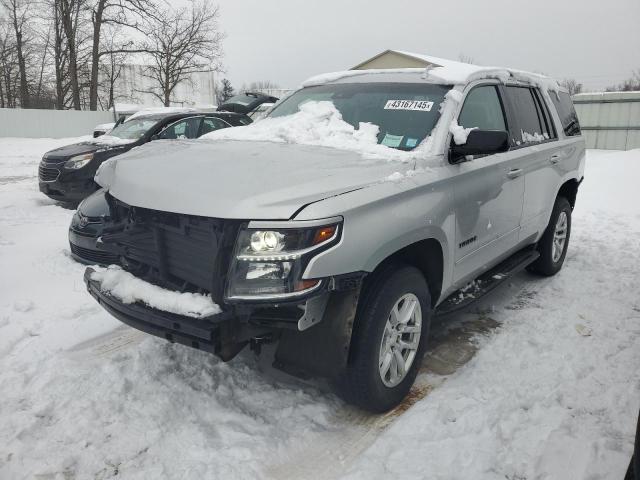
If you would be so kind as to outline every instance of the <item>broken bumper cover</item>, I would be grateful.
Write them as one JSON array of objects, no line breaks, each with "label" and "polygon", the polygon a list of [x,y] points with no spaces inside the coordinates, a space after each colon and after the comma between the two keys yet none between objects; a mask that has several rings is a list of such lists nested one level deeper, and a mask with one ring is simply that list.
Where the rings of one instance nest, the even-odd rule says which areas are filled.
[{"label": "broken bumper cover", "polygon": [[89,267],[85,270],[84,281],[89,292],[103,308],[119,320],[128,325],[149,334],[164,338],[169,341],[178,343],[213,353],[217,353],[218,343],[218,332],[220,323],[233,319],[233,312],[225,312],[201,318],[195,318],[162,311],[139,304],[126,304],[101,290],[99,282],[91,279],[94,269]]}]

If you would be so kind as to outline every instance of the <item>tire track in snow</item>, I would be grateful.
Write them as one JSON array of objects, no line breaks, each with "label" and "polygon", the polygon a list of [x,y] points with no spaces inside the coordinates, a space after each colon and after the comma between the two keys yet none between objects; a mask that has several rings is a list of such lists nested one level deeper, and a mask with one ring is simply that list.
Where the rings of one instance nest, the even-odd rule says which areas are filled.
[{"label": "tire track in snow", "polygon": [[149,336],[145,333],[124,325],[122,325],[111,331],[99,336],[90,339],[75,345],[68,349],[69,354],[73,356],[97,358],[106,358],[131,348],[137,345]]},{"label": "tire track in snow", "polygon": [[374,442],[382,432],[388,428],[404,413],[438,387],[452,374],[471,360],[478,348],[476,338],[480,335],[488,335],[500,325],[484,313],[477,314],[462,314],[446,324],[436,324],[433,328],[430,346],[415,383],[407,397],[398,407],[383,415],[373,415],[353,407],[348,406],[336,412],[332,422],[334,428],[306,438],[304,447],[288,453],[282,462],[267,467],[266,473],[271,479],[329,479],[341,476],[352,462]]}]

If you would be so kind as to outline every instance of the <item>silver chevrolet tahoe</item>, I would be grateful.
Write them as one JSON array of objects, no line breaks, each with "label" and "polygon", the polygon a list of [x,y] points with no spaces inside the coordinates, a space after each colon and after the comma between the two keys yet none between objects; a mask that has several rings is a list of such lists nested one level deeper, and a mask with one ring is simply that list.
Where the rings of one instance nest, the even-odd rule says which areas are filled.
[{"label": "silver chevrolet tahoe", "polygon": [[[166,289],[210,295],[221,311],[199,318],[162,311],[142,303],[126,303],[102,288],[91,267],[84,273],[88,290],[113,316],[138,329],[230,360],[247,345],[259,354],[266,343],[275,343],[273,365],[292,374],[329,378],[344,399],[370,411],[383,412],[399,404],[412,386],[427,346],[432,318],[453,314],[521,269],[550,277],[562,268],[568,246],[572,212],[584,169],[585,145],[570,97],[549,79],[506,69],[472,71],[464,78],[447,79],[446,71],[409,69],[402,71],[360,71],[331,76],[309,83],[276,105],[265,121],[295,114],[307,101],[331,101],[344,121],[357,128],[364,122],[378,126],[378,143],[387,147],[390,159],[323,146],[264,141],[196,141],[141,147],[104,166],[95,179],[108,190],[111,218],[99,243],[100,247],[119,256],[122,267],[135,276]],[[405,161],[392,160],[404,151]]]}]

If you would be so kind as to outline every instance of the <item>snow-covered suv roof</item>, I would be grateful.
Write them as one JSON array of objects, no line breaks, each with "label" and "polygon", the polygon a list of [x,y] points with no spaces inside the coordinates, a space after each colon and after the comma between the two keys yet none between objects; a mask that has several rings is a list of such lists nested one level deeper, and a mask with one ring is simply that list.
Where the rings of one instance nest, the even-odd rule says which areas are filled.
[{"label": "snow-covered suv roof", "polygon": [[303,87],[322,85],[330,83],[361,82],[402,82],[423,81],[451,85],[463,85],[473,81],[485,78],[497,79],[505,83],[509,81],[518,81],[535,85],[545,89],[554,90],[560,90],[557,82],[552,78],[536,73],[503,67],[482,66],[445,59],[400,51],[396,52],[419,58],[431,64],[425,68],[372,69],[354,70],[327,73],[311,77],[302,83]]}]

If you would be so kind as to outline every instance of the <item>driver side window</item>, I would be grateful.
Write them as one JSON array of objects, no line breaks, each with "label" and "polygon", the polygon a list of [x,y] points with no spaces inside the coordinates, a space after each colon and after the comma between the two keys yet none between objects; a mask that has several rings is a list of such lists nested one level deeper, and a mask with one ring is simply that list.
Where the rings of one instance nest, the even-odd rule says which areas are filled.
[{"label": "driver side window", "polygon": [[506,124],[500,99],[496,87],[491,85],[475,87],[467,96],[459,116],[458,124],[466,128],[477,128],[481,130],[494,130],[507,131]]},{"label": "driver side window", "polygon": [[192,139],[197,138],[201,120],[201,117],[190,117],[176,122],[165,128],[158,136],[159,139]]}]

